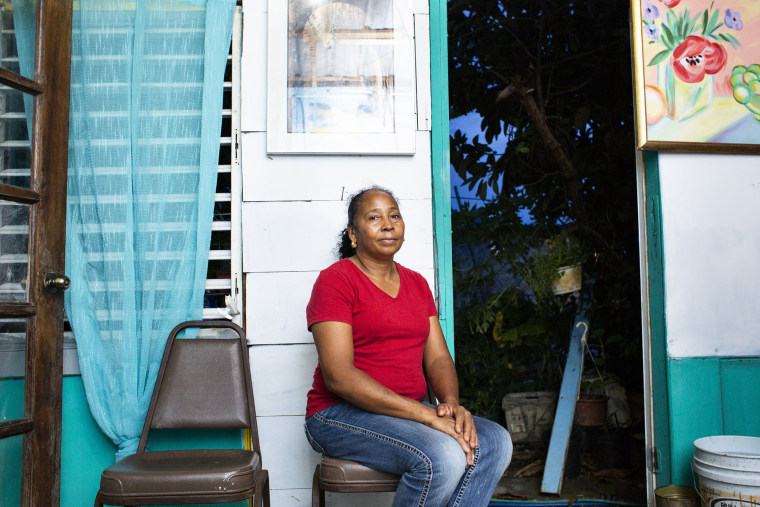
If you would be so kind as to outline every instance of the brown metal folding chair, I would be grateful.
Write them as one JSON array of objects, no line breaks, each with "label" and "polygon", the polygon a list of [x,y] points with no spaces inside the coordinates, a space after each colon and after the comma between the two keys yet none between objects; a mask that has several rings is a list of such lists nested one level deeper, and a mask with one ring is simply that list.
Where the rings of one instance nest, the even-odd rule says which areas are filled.
[{"label": "brown metal folding chair", "polygon": [[[312,489],[312,507],[325,507],[325,492],[355,493],[362,492],[396,492],[401,476],[376,470],[351,460],[338,459],[323,454],[320,463],[316,467],[313,478]],[[428,391],[425,401],[435,404],[435,395],[428,383]]]},{"label": "brown metal folding chair", "polygon": [[[136,454],[130,455],[107,468],[101,475],[100,489],[95,500],[95,506],[114,505],[180,504],[233,502],[253,497],[254,507],[269,506],[269,486],[268,471],[262,468],[253,392],[245,333],[240,327],[227,321],[189,321],[174,327],[168,339]],[[250,431],[253,450],[235,449],[174,450],[145,452],[150,429],[206,429],[246,429]],[[238,337],[178,339],[177,335],[186,328],[226,328],[234,331]]]}]

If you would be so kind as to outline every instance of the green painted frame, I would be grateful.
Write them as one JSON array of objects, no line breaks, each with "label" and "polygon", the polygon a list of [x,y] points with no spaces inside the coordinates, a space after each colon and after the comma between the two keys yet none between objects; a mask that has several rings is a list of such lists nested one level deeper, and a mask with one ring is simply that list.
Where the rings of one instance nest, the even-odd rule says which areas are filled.
[{"label": "green painted frame", "polygon": [[450,353],[454,358],[454,325],[452,247],[449,132],[448,67],[447,36],[447,0],[431,0],[429,5],[430,21],[430,34],[432,125],[431,139],[432,147],[432,174],[434,227],[436,266],[436,279],[440,320]]},{"label": "green painted frame", "polygon": [[654,151],[644,151],[646,219],[647,265],[648,296],[649,304],[648,311],[651,339],[651,362],[652,400],[654,424],[654,440],[657,451],[658,465],[656,472],[658,486],[671,484],[671,450],[667,342],[665,310],[664,268],[658,154]]}]

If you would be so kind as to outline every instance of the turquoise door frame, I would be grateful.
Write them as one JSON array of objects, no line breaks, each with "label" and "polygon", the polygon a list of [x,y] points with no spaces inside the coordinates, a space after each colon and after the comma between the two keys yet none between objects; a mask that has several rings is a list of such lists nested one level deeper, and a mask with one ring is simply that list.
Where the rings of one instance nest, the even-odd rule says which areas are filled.
[{"label": "turquoise door frame", "polygon": [[646,225],[647,286],[648,316],[650,343],[650,364],[643,367],[650,367],[650,382],[652,393],[652,412],[654,436],[654,448],[646,451],[651,454],[647,457],[648,465],[656,475],[656,482],[659,486],[671,484],[670,420],[667,357],[665,307],[664,272],[658,157],[656,151],[644,151],[643,155],[644,175],[644,194]]},{"label": "turquoise door frame", "polygon": [[715,355],[706,357],[669,357],[667,347],[668,339],[665,277],[666,263],[664,245],[669,239],[663,236],[663,220],[669,219],[662,216],[659,158],[657,152],[647,151],[643,153],[645,182],[647,286],[650,359],[651,391],[651,415],[657,466],[652,469],[658,487],[672,484],[693,485],[695,480],[691,468],[695,440],[702,437],[728,434],[760,437],[760,405],[756,401],[760,396],[760,384],[756,381],[760,373],[760,356],[735,357]]},{"label": "turquoise door frame", "polygon": [[447,0],[430,0],[429,10],[430,16],[432,130],[431,135],[432,157],[433,208],[436,266],[436,279],[440,320],[450,353],[454,357],[453,275],[452,260],[451,198],[450,179],[449,124],[447,32]]}]

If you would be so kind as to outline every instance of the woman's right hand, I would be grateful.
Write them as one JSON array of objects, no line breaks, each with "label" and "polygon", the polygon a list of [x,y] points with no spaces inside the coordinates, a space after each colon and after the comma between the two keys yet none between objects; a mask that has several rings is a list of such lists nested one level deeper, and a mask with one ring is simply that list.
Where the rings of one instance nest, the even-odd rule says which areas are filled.
[{"label": "woman's right hand", "polygon": [[456,421],[453,416],[447,415],[441,416],[437,413],[436,409],[428,407],[432,416],[429,420],[427,425],[432,428],[445,433],[454,438],[460,445],[466,456],[468,466],[471,466],[474,462],[474,446],[472,446],[466,441],[462,432],[457,432],[456,425]]}]

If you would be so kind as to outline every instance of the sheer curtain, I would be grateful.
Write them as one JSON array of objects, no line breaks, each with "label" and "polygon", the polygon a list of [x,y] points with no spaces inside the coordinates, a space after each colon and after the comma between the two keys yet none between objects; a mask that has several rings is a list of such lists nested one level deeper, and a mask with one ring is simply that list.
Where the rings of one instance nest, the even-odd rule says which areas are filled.
[{"label": "sheer curtain", "polygon": [[223,82],[235,4],[234,0],[137,0],[79,0],[73,21],[66,266],[72,284],[66,295],[66,309],[77,343],[80,367],[90,409],[100,428],[118,445],[116,460],[135,452],[166,339],[173,326],[182,321],[201,318],[215,193],[221,123]]}]

